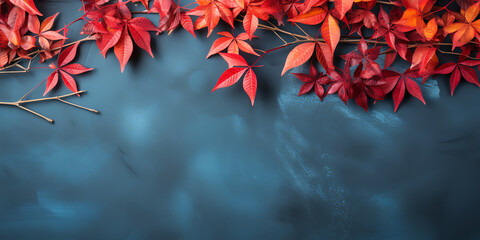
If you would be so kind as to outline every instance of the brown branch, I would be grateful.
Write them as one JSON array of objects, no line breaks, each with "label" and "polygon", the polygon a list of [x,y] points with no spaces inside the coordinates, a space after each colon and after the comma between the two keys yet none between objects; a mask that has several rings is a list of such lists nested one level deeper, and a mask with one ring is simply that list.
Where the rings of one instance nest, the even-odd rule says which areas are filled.
[{"label": "brown branch", "polygon": [[0,105],[13,106],[17,107],[44,119],[51,123],[55,122],[51,119],[26,107],[21,104],[23,104],[53,100],[57,100],[63,103],[77,107],[94,113],[99,113],[99,111],[81,106],[64,100],[62,99],[75,95],[84,93],[87,91],[80,91],[76,92],[60,96],[58,96],[42,98],[27,100],[23,100],[28,93],[21,98],[20,100],[13,102],[0,102]]}]

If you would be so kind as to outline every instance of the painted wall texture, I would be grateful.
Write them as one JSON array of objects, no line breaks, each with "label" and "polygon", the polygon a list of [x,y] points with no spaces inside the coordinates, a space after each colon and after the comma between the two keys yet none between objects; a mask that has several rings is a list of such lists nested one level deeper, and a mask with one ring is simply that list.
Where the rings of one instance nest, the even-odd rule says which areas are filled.
[{"label": "painted wall texture", "polygon": [[[296,98],[301,83],[291,75],[279,77],[288,48],[267,56],[263,62],[265,67],[257,72],[259,79],[258,97],[254,108],[240,86],[209,93],[226,65],[218,56],[205,62],[205,57],[214,38],[206,38],[203,31],[196,40],[185,31],[177,31],[171,36],[163,34],[153,39],[154,59],[138,49],[123,75],[113,53],[104,60],[93,43],[83,43],[76,62],[96,69],[90,73],[78,76],[79,87],[89,91],[85,96],[69,100],[102,111],[97,115],[56,102],[29,104],[31,108],[56,120],[54,125],[14,107],[0,107],[0,239],[313,239],[480,239],[479,219],[480,145],[480,89],[462,81],[453,98],[449,96],[448,80],[431,81],[423,86],[427,107],[410,96],[395,114],[391,100],[372,105],[368,113],[353,103],[346,106],[336,97],[329,97],[322,103],[313,95]],[[49,74],[49,70],[39,69],[26,74],[0,76],[0,97],[2,101],[16,100]],[[60,23],[67,23],[79,16],[80,1],[40,1],[37,5],[47,17],[61,8]],[[273,41],[259,44],[275,44],[273,36],[265,32],[262,36]],[[55,94],[69,93],[63,85],[55,90]],[[70,33],[78,33],[81,25],[73,25]],[[39,96],[43,93],[43,86],[32,95]]]}]

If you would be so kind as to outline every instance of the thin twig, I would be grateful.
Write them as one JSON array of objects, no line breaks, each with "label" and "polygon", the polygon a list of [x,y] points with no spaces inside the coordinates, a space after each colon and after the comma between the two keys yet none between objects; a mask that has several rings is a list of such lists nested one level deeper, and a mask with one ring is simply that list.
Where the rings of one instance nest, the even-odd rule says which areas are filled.
[{"label": "thin twig", "polygon": [[99,111],[81,106],[64,100],[63,99],[74,95],[78,95],[87,92],[85,91],[80,91],[76,92],[59,96],[42,98],[27,100],[23,100],[29,93],[25,94],[20,100],[13,102],[0,102],[0,105],[14,106],[31,113],[48,121],[53,124],[53,120],[24,106],[22,104],[30,103],[35,102],[39,102],[53,100],[57,100],[66,104],[74,106],[95,113],[99,113]]},{"label": "thin twig", "polygon": [[86,110],[94,113],[98,113],[100,112],[94,109],[92,109],[78,105],[64,100],[58,97],[57,97],[58,98],[57,100],[70,105]]}]

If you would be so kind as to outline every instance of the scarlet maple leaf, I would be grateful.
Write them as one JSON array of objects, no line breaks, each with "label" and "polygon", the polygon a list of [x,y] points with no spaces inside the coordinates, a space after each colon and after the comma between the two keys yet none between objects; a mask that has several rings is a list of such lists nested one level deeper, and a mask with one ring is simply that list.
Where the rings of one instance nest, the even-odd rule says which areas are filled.
[{"label": "scarlet maple leaf", "polygon": [[76,57],[77,50],[79,43],[77,43],[63,50],[59,55],[57,61],[57,66],[51,62],[50,68],[55,69],[48,77],[47,80],[46,89],[43,95],[47,94],[51,90],[57,85],[59,75],[61,76],[63,81],[67,88],[73,92],[78,92],[76,83],[74,79],[71,75],[76,75],[84,73],[93,70],[93,68],[87,68],[79,64],[74,63],[68,64]]},{"label": "scarlet maple leaf", "polygon": [[455,88],[457,87],[462,77],[467,81],[476,85],[480,87],[480,85],[476,71],[471,67],[480,65],[480,60],[471,60],[466,58],[470,53],[470,48],[465,48],[462,52],[462,57],[461,55],[457,63],[449,62],[451,63],[446,63],[442,65],[435,70],[434,74],[451,74],[450,79],[451,95],[453,96]]},{"label": "scarlet maple leaf", "polygon": [[246,72],[243,82],[243,86],[244,90],[250,98],[252,106],[254,105],[255,98],[257,87],[257,78],[255,74],[252,69],[253,66],[249,66],[245,59],[238,54],[228,53],[220,53],[220,54],[228,64],[229,68],[221,75],[212,91],[213,92],[220,88],[223,88],[231,86],[237,82],[244,74]]},{"label": "scarlet maple leaf", "polygon": [[319,97],[322,102],[325,96],[325,91],[324,86],[330,84],[331,80],[328,76],[323,73],[319,74],[313,63],[311,63],[310,66],[309,75],[302,73],[292,73],[292,74],[304,83],[300,89],[298,96],[300,96],[309,92],[313,89],[318,97]]},{"label": "scarlet maple leaf", "polygon": [[244,42],[248,39],[248,35],[246,33],[242,33],[235,37],[228,32],[220,32],[217,34],[224,36],[219,38],[213,43],[211,48],[206,58],[208,58],[212,55],[216,54],[228,48],[228,53],[239,54],[239,50],[254,55],[259,56],[247,42]]},{"label": "scarlet maple leaf", "polygon": [[50,30],[52,27],[55,20],[55,19],[59,13],[57,12],[56,14],[51,16],[47,18],[40,24],[40,23],[37,16],[35,15],[29,15],[28,24],[28,29],[33,33],[37,34],[39,38],[38,40],[41,48],[49,50],[50,49],[51,41],[61,40],[63,39],[67,39],[67,38],[56,31],[52,31]]},{"label": "scarlet maple leaf", "polygon": [[462,11],[463,15],[462,22],[456,22],[448,25],[444,27],[444,32],[450,34],[454,33],[452,39],[452,51],[456,47],[465,45],[469,42],[476,36],[480,39],[478,35],[480,32],[480,20],[475,21],[480,11],[480,2],[477,2],[469,7],[466,11]]}]

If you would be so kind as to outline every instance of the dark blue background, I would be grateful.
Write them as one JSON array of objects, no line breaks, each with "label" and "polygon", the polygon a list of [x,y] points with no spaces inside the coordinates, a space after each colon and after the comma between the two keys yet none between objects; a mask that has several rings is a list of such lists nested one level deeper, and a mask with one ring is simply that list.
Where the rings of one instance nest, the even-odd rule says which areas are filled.
[{"label": "dark blue background", "polygon": [[[296,97],[301,83],[291,75],[279,77],[288,48],[268,55],[262,63],[266,67],[256,70],[259,80],[258,98],[253,109],[241,85],[209,93],[226,65],[218,56],[205,62],[205,57],[215,37],[206,38],[204,30],[196,40],[185,31],[176,31],[170,36],[163,34],[153,40],[154,60],[138,48],[123,74],[112,52],[104,60],[94,43],[83,43],[76,62],[95,68],[93,72],[76,77],[80,88],[88,90],[88,94],[70,101],[100,110],[101,114],[97,115],[56,102],[29,104],[31,108],[56,120],[54,125],[14,107],[0,107],[0,239],[456,239],[480,239],[479,220],[480,120],[479,89],[463,81],[451,98],[447,79],[434,79],[422,86],[428,106],[409,96],[395,114],[391,99],[371,105],[368,114],[352,102],[346,107],[337,97],[329,96],[322,104],[314,95]],[[49,70],[39,69],[27,74],[2,75],[0,81],[0,101],[15,101],[49,74]],[[42,1],[37,4],[46,17],[61,9],[60,23],[67,23],[80,16],[80,1]],[[269,33],[260,33],[262,40],[253,41],[256,47],[264,49],[282,44]],[[74,40],[82,26],[72,25],[71,35]],[[64,85],[51,93],[57,95],[69,93]],[[43,84],[31,97],[40,97],[44,89]],[[293,72],[307,71],[302,67]]]}]

